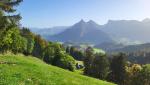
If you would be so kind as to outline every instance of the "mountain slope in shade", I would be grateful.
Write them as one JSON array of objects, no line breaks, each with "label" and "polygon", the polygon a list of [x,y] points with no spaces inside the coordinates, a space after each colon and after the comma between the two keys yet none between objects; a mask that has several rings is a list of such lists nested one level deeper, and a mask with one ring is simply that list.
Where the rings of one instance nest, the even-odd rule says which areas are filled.
[{"label": "mountain slope in shade", "polygon": [[116,21],[112,20],[109,20],[107,24],[103,25],[102,30],[110,35],[114,36],[117,40],[121,39],[126,40],[124,39],[131,41],[135,41],[146,42],[150,42],[149,35],[150,37],[150,19],[146,18],[148,19],[144,19],[143,21],[131,20],[114,20]]},{"label": "mountain slope in shade", "polygon": [[[147,18],[142,21],[132,20],[109,20],[107,24],[101,25],[96,24],[94,21],[90,20],[89,22],[85,22],[82,20],[74,25],[69,27],[66,27],[62,30],[55,28],[56,29],[51,29],[54,31],[51,31],[44,29],[38,31],[37,33],[40,34],[48,40],[53,41],[67,42],[82,43],[82,42],[87,43],[101,44],[102,43],[107,42],[111,43],[113,39],[114,40],[118,43],[122,43],[126,45],[130,45],[137,44],[147,43],[150,42],[149,36],[150,34],[150,19]],[[60,28],[62,29],[62,27]]]},{"label": "mountain slope in shade", "polygon": [[68,41],[72,42],[83,43],[91,43],[96,44],[106,42],[111,42],[113,41],[109,35],[99,29],[101,29],[101,26],[97,24],[93,21],[91,20],[87,22],[86,22],[82,20],[81,21],[72,26],[63,32],[59,34],[52,36],[49,37],[49,40],[55,41],[66,42]]},{"label": "mountain slope in shade", "polygon": [[104,50],[109,53],[111,53],[116,52],[114,53],[121,52],[129,53],[136,52],[150,52],[150,43],[140,44],[132,45],[128,45],[126,46],[122,44],[110,43],[103,43],[95,46],[96,48],[100,48]]},{"label": "mountain slope in shade", "polygon": [[94,46],[95,48],[99,48],[105,50],[107,52],[114,50],[120,49],[126,46],[120,43],[119,44],[114,42],[111,43],[102,43]]},{"label": "mountain slope in shade", "polygon": [[141,52],[139,51],[144,52],[150,52],[150,43],[144,43],[146,44],[133,45],[126,46],[118,49],[110,50],[110,52],[125,52],[129,53],[134,52]]}]

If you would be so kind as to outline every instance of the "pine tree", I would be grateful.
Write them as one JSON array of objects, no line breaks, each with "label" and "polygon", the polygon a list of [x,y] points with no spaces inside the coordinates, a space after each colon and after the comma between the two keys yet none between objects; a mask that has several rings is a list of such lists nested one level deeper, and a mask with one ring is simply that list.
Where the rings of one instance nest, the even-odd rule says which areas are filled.
[{"label": "pine tree", "polygon": [[84,65],[85,66],[84,73],[85,75],[89,75],[89,76],[93,73],[91,71],[92,65],[94,58],[94,53],[92,48],[90,47],[89,46],[86,50],[85,54]]},{"label": "pine tree", "polygon": [[22,2],[24,0],[0,0],[0,10],[2,10],[2,11],[11,13],[16,11],[17,10],[13,7],[19,5],[21,1]]},{"label": "pine tree", "polygon": [[[13,39],[11,37],[13,33],[12,29],[17,28],[18,28],[19,31],[18,24],[19,26],[19,21],[21,18],[19,14],[17,15],[13,15],[12,12],[13,14],[16,10],[13,8],[18,5],[19,5],[19,3],[23,0],[0,0],[0,41],[1,39],[0,44],[0,50],[6,51],[8,48],[9,50],[10,44],[12,44]],[[5,48],[6,50],[4,50]]]},{"label": "pine tree", "polygon": [[92,76],[96,78],[102,79],[102,80],[106,79],[107,76],[109,72],[109,64],[107,56],[99,53],[97,54],[96,54],[92,64],[92,70],[91,68],[92,73],[91,77]]},{"label": "pine tree", "polygon": [[110,77],[111,79],[110,80],[120,85],[124,85],[124,84],[126,77],[126,67],[125,69],[126,63],[126,58],[125,60],[126,55],[122,53],[119,53],[119,54],[113,57],[110,68],[112,72],[111,71]]},{"label": "pine tree", "polygon": [[18,5],[20,5],[18,4],[24,0],[0,0],[0,20],[1,18],[0,24],[0,28],[4,28],[4,27],[8,26],[8,24],[14,25],[18,25],[19,23],[20,18],[21,20],[21,16],[19,14],[15,15],[11,15],[13,14],[9,15],[7,14],[6,16],[6,13],[12,13],[16,12],[16,9],[14,7]]}]

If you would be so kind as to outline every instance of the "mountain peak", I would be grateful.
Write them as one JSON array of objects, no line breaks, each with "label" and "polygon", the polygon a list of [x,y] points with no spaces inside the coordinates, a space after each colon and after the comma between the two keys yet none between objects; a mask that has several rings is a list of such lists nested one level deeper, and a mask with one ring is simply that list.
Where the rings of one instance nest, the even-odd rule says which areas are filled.
[{"label": "mountain peak", "polygon": [[86,23],[96,23],[92,20],[90,20]]},{"label": "mountain peak", "polygon": [[82,19],[78,22],[81,23],[87,23]]},{"label": "mountain peak", "polygon": [[147,22],[145,23],[150,22],[150,18],[146,18],[141,22]]},{"label": "mountain peak", "polygon": [[72,26],[68,28],[68,29],[61,33],[51,37],[50,39],[49,37],[50,40],[63,42],[67,42],[67,41],[71,42],[84,43],[88,43],[97,44],[103,42],[112,42],[112,40],[110,36],[106,33],[100,30],[101,26],[97,24],[93,21],[91,20],[87,22],[86,22],[83,20],[80,21]]},{"label": "mountain peak", "polygon": [[80,21],[73,25],[74,26],[85,26],[86,24],[86,23],[82,18]]},{"label": "mountain peak", "polygon": [[92,20],[89,20],[87,23],[91,25],[93,25],[97,26],[98,24]]}]

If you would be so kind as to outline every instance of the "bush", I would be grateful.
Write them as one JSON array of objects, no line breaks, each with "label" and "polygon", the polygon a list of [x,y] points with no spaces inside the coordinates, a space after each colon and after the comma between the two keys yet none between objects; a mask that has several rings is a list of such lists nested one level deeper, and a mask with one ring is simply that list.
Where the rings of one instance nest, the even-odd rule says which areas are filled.
[{"label": "bush", "polygon": [[75,69],[75,61],[72,57],[67,54],[63,52],[59,52],[61,53],[57,54],[57,56],[55,56],[53,61],[53,65],[66,69],[71,70],[69,71],[74,71]]},{"label": "bush", "polygon": [[49,64],[52,64],[54,57],[54,55],[55,51],[53,47],[49,46],[44,49],[44,54],[43,61],[44,61]]},{"label": "bush", "polygon": [[150,85],[150,65],[144,65],[142,70],[140,72],[135,81],[134,80],[135,84],[133,85],[138,85],[136,84],[141,85]]}]

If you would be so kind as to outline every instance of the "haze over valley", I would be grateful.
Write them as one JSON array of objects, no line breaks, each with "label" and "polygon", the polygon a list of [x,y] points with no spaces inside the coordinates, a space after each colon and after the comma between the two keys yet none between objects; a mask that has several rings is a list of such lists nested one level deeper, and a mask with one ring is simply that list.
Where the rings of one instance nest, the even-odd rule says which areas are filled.
[{"label": "haze over valley", "polygon": [[0,85],[150,85],[150,17],[150,0],[0,0]]},{"label": "haze over valley", "polygon": [[96,44],[100,44],[105,42],[107,43],[111,43],[111,42],[120,44],[129,45],[139,44],[148,43],[150,42],[150,40],[146,39],[149,37],[150,31],[150,19],[147,18],[141,21],[135,20],[109,20],[106,24],[102,25],[100,25],[95,22],[91,20],[87,22],[86,22],[83,20],[80,21],[71,26],[60,26],[52,28],[48,28],[44,29],[45,28],[37,29],[31,28],[32,31],[43,36],[46,39],[51,41],[66,42],[86,43]]}]

